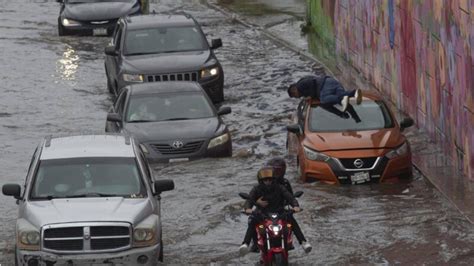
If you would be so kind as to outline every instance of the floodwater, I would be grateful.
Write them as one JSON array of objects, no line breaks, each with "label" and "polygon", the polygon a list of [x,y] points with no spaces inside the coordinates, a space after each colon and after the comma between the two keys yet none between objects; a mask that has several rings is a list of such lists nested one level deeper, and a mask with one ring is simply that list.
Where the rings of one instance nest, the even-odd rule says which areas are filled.
[{"label": "floodwater", "polygon": [[[177,164],[159,165],[156,170],[161,177],[174,179],[176,186],[175,191],[163,193],[162,210],[165,264],[253,264],[259,260],[256,253],[239,258],[238,251],[247,223],[247,217],[240,214],[243,201],[236,195],[240,191],[248,192],[254,183],[257,169],[270,157],[281,156],[289,160],[287,176],[297,190],[305,191],[300,203],[304,211],[296,216],[309,241],[313,244],[313,251],[306,255],[298,245],[290,254],[291,265],[320,264],[383,264],[472,265],[474,261],[474,228],[434,189],[417,173],[412,181],[399,184],[381,184],[350,186],[334,186],[318,183],[302,184],[295,179],[294,159],[285,151],[286,134],[285,128],[298,101],[287,98],[286,86],[296,78],[311,72],[313,64],[265,38],[258,29],[243,26],[219,12],[208,8],[202,1],[186,1],[164,0],[152,2],[151,8],[158,11],[181,10],[189,12],[201,23],[209,39],[222,38],[224,45],[215,52],[223,65],[225,76],[225,106],[230,106],[233,112],[223,118],[231,127],[234,144],[233,158],[207,159]],[[33,151],[43,136],[104,132],[106,112],[112,100],[106,89],[103,49],[110,39],[103,37],[57,37],[58,4],[54,1],[18,0],[13,1],[0,1],[0,47],[2,62],[0,66],[0,85],[2,93],[0,100],[0,185],[13,182],[22,183]],[[15,218],[17,214],[17,206],[12,198],[2,197],[0,223],[0,265],[13,265]]]}]

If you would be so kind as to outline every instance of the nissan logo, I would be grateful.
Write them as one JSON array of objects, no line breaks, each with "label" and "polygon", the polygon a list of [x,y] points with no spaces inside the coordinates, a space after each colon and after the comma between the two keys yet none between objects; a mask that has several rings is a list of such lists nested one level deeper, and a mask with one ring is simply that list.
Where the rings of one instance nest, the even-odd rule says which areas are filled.
[{"label": "nissan logo", "polygon": [[181,149],[184,145],[185,144],[181,141],[177,140],[178,141],[174,141],[172,144],[172,147],[175,149]]},{"label": "nissan logo", "polygon": [[365,165],[364,164],[363,160],[359,159],[354,160],[354,163],[353,163],[356,168],[361,168]]}]

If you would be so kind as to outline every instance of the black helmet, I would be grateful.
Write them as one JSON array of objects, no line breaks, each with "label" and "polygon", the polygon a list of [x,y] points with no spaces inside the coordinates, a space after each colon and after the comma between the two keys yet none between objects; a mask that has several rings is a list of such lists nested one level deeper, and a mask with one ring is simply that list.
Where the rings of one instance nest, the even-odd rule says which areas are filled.
[{"label": "black helmet", "polygon": [[263,182],[263,180],[270,179],[273,181],[274,174],[273,169],[272,167],[264,166],[265,167],[260,168],[257,174],[257,179],[260,184],[264,183]]},{"label": "black helmet", "polygon": [[265,166],[272,167],[274,176],[277,180],[282,180],[286,172],[286,163],[284,159],[280,157],[276,157],[271,159],[265,164]]}]

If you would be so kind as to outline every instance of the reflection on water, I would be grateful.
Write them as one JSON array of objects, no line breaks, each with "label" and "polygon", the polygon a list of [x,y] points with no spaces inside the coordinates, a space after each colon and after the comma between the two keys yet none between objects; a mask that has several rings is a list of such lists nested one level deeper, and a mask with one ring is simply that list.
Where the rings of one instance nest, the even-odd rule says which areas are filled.
[{"label": "reflection on water", "polygon": [[76,54],[76,50],[74,50],[71,46],[67,45],[65,50],[61,59],[58,60],[57,65],[58,70],[57,71],[61,74],[61,78],[64,80],[75,80],[75,75],[77,71],[78,65],[79,56]]}]

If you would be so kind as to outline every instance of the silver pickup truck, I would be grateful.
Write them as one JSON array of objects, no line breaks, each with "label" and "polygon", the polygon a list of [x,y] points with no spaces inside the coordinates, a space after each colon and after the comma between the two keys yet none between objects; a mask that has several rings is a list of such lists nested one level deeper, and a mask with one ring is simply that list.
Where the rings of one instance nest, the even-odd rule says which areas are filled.
[{"label": "silver pickup truck", "polygon": [[163,260],[163,250],[160,209],[160,192],[174,189],[173,180],[156,180],[136,141],[130,137],[114,135],[84,135],[58,138],[47,138],[40,143],[32,158],[23,188],[17,184],[5,184],[2,189],[3,194],[16,198],[19,205],[19,213],[16,225],[16,238],[15,261],[17,265],[154,265]]}]

